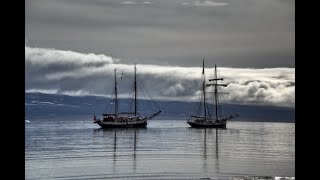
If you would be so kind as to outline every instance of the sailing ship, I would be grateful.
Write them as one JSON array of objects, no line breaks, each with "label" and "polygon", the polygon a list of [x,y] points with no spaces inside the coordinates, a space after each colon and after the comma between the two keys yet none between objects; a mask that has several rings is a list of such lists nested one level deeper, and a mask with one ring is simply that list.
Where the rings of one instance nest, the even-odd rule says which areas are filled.
[{"label": "sailing ship", "polygon": [[97,119],[94,115],[93,123],[95,123],[99,125],[103,128],[112,128],[125,127],[123,128],[130,127],[141,127],[143,128],[147,126],[148,121],[161,113],[161,110],[157,107],[158,111],[148,116],[146,116],[142,117],[139,112],[138,109],[138,100],[137,95],[138,97],[137,88],[137,82],[136,65],[134,65],[134,108],[133,112],[118,112],[119,110],[118,89],[116,68],[114,71],[114,113],[106,113],[102,114],[102,119]]},{"label": "sailing ship", "polygon": [[[202,78],[203,78],[201,91],[202,91],[198,110],[198,114],[200,114],[201,108],[203,107],[204,114],[202,116],[200,115],[194,115],[189,118],[187,122],[191,127],[210,128],[226,128],[227,120],[229,120],[238,116],[239,116],[239,112],[234,115],[224,116],[223,118],[222,114],[221,107],[219,103],[218,94],[218,88],[219,86],[224,87],[228,86],[225,84],[218,83],[218,81],[223,81],[223,78],[218,78],[217,73],[217,67],[215,64],[214,71],[214,78],[208,80],[214,82],[212,83],[206,84],[204,63],[203,59]],[[214,94],[214,107],[207,102],[206,91],[206,87],[211,87],[209,86],[213,86],[214,90],[213,92]],[[215,111],[215,113],[210,113],[210,109]]]}]

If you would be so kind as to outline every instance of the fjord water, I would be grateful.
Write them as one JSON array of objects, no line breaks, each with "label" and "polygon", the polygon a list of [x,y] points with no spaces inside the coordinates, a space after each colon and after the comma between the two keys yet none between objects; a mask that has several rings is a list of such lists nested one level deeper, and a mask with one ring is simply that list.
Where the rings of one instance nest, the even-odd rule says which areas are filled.
[{"label": "fjord water", "polygon": [[240,122],[234,121],[228,122],[226,129],[195,129],[188,126],[185,120],[150,120],[147,128],[139,129],[101,129],[87,117],[65,117],[61,118],[30,120],[26,121],[25,128],[25,179],[104,179],[108,178],[131,179],[196,179],[205,178],[226,179],[234,177],[254,176],[295,177],[295,123],[259,122]]}]

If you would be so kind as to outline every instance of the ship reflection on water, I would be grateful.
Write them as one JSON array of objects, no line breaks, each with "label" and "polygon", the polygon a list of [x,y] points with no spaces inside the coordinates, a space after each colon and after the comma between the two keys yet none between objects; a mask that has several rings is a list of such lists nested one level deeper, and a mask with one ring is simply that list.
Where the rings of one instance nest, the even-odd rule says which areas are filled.
[{"label": "ship reflection on water", "polygon": [[[226,129],[206,128],[194,128],[186,127],[179,130],[186,136],[177,135],[175,127],[165,128],[154,128],[126,128],[104,129],[93,129],[94,135],[101,140],[104,139],[105,163],[109,170],[105,172],[112,177],[130,178],[136,178],[138,179],[146,177],[151,178],[155,177],[170,178],[226,178],[233,177],[251,179],[257,177],[253,171],[257,170],[263,173],[263,169],[259,169],[260,161],[250,154],[246,147],[242,146],[243,141],[241,138],[242,129],[224,128]],[[259,142],[255,141],[253,146],[258,146]],[[232,143],[230,138],[234,139]],[[256,165],[249,165],[251,163]]]},{"label": "ship reflection on water", "polygon": [[[94,129],[93,131],[95,135],[104,136],[108,142],[113,142],[106,144],[107,153],[106,158],[110,157],[110,151],[112,148],[112,174],[119,174],[123,169],[124,162],[128,172],[129,171],[135,174],[140,171],[145,173],[145,169],[152,168],[151,166],[154,166],[160,169],[166,169],[165,167],[177,159],[182,161],[180,169],[191,164],[192,159],[202,156],[202,159],[197,160],[202,163],[202,167],[203,175],[205,176],[213,172],[215,173],[219,173],[219,131],[223,131],[225,129],[216,129],[212,128],[206,129],[207,128],[194,129],[186,128],[187,131],[196,131],[196,134],[203,134],[203,143],[198,143],[199,146],[195,148],[200,154],[188,155],[188,147],[185,150],[179,151],[182,147],[178,144],[184,142],[174,143],[158,141],[161,139],[156,139],[148,142],[144,141],[139,144],[139,134],[141,130],[144,135],[150,130],[152,134],[157,133],[161,135],[162,134],[155,129],[133,128],[126,128],[102,129]],[[202,149],[202,153],[199,151],[196,149]],[[137,169],[137,162],[139,168]],[[112,144],[112,147],[109,145]]]},{"label": "ship reflection on water", "polygon": [[[132,159],[132,167],[133,173],[136,173],[136,157],[137,143],[137,139],[138,135],[137,134],[140,130],[140,128],[115,128],[105,129],[99,128],[101,129],[95,129],[93,130],[94,134],[100,134],[98,133],[103,132],[102,134],[107,137],[113,140],[113,158],[112,163],[113,161],[112,169],[114,174],[118,173],[117,168],[118,167],[117,162],[123,160],[122,158],[123,156],[127,157],[125,161],[131,161]],[[120,149],[123,145],[117,145],[121,147],[120,148],[116,146],[119,140],[120,142],[121,143],[126,142],[126,148],[124,149],[128,150],[124,152],[124,151]],[[108,144],[107,149],[110,149],[110,146]],[[113,133],[113,136],[110,135]],[[109,157],[109,155],[106,156]],[[119,136],[121,137],[116,137]]]},{"label": "ship reflection on water", "polygon": [[208,128],[204,128],[203,130],[204,134],[203,147],[203,168],[206,173],[208,171],[207,166],[207,136],[210,136],[208,137],[213,138],[213,134],[214,134],[212,131],[216,132],[215,133],[214,140],[215,140],[215,149],[208,148],[211,150],[214,150],[215,157],[214,162],[215,160],[215,168],[217,173],[219,173],[219,140],[218,133],[219,129],[217,128],[211,129],[213,128],[206,129]]},{"label": "ship reflection on water", "polygon": [[65,179],[117,179],[198,179],[203,178],[226,179],[233,177],[251,177],[255,176],[294,177],[295,159],[294,123],[272,123],[230,122],[227,129],[219,129],[211,128],[205,129],[189,127],[184,121],[162,120],[154,120],[145,128],[129,128],[99,129],[91,123],[85,124],[79,121],[64,121],[69,126],[62,126],[60,121],[41,121],[37,123],[26,123],[26,144],[25,155],[26,179],[52,179],[56,178]]}]

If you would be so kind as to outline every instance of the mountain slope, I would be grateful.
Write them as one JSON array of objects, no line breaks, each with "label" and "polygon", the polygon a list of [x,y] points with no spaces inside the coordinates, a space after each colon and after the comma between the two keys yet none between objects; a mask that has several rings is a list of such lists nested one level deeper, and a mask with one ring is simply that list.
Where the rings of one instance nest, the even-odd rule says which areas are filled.
[{"label": "mountain slope", "polygon": [[[71,96],[54,94],[32,93],[25,93],[25,119],[51,118],[56,117],[86,115],[91,116],[95,115],[99,117],[108,110],[111,112],[113,111],[113,100],[108,98],[95,96]],[[234,114],[238,112],[240,113],[240,117],[235,119],[235,121],[253,121],[276,122],[295,122],[295,109],[287,107],[263,106],[230,104],[222,104],[223,110],[226,114],[230,113]],[[163,112],[155,119],[172,120],[172,119],[179,120],[186,120],[190,115],[194,115],[198,103],[194,102],[164,101],[157,101],[157,105]],[[151,101],[145,100],[139,100],[138,103],[141,107],[141,115],[147,115],[158,110]],[[131,99],[120,99],[121,107],[119,111],[128,111],[131,103]]]}]

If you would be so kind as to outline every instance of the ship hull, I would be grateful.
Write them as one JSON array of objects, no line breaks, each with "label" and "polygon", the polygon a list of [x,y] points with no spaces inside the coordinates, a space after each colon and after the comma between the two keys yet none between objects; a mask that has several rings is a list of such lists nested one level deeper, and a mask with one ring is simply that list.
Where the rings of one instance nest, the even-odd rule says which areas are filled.
[{"label": "ship hull", "polygon": [[147,120],[141,120],[141,122],[121,122],[123,123],[117,122],[97,122],[98,125],[102,128],[146,128],[147,126]]},{"label": "ship hull", "polygon": [[126,125],[110,124],[98,124],[102,127],[100,128],[145,128],[147,127],[147,123],[143,123],[139,124],[130,124]]},{"label": "ship hull", "polygon": [[186,122],[192,127],[197,128],[226,128],[226,122],[218,123],[199,123],[190,121]]}]

